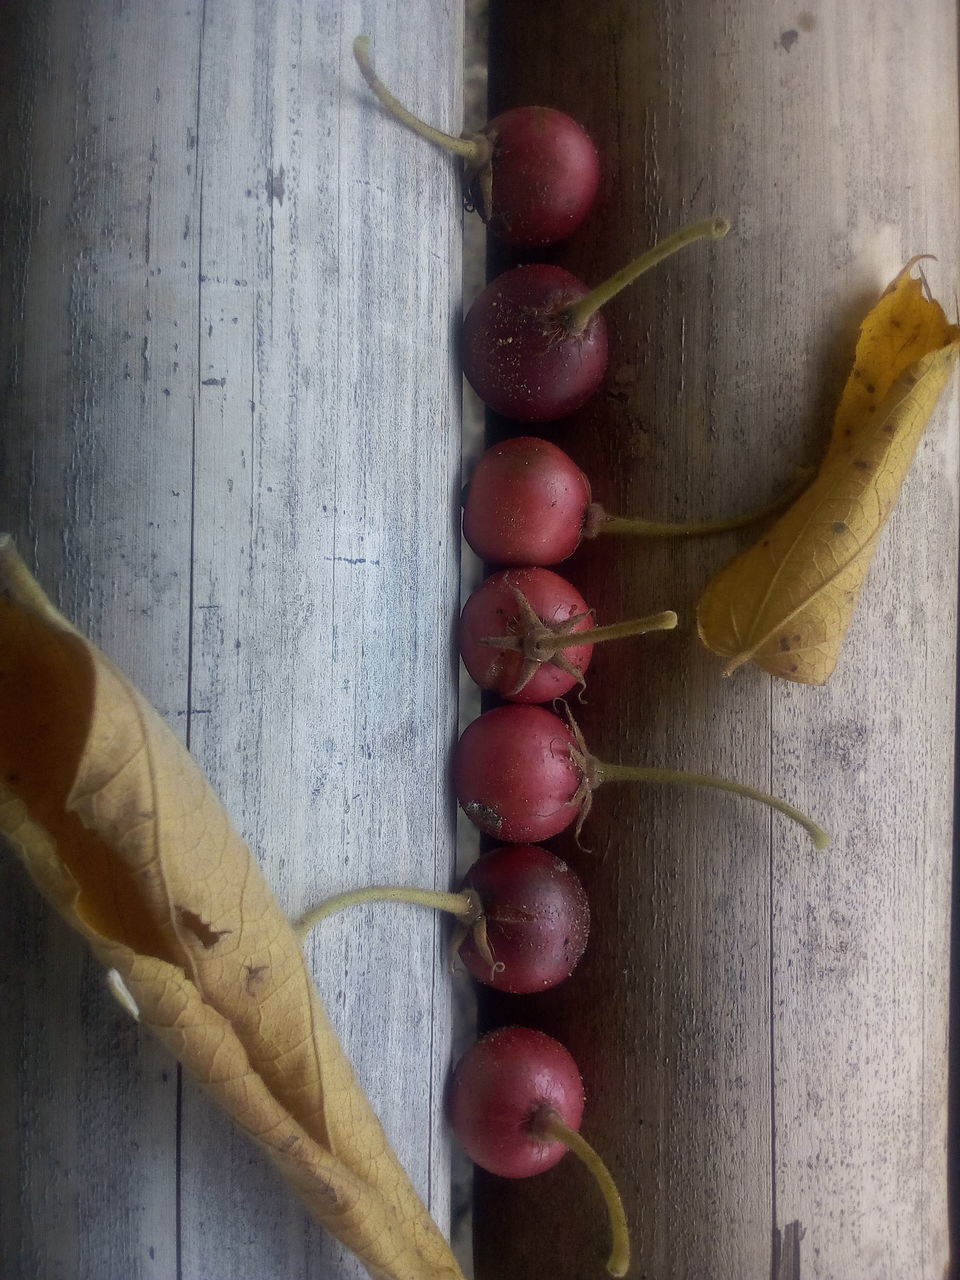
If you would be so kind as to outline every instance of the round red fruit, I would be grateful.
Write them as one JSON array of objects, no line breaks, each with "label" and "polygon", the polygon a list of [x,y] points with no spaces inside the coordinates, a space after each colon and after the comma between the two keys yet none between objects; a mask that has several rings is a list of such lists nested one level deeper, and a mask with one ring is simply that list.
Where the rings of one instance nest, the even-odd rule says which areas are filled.
[{"label": "round red fruit", "polygon": [[483,909],[481,937],[473,929],[459,948],[460,959],[475,978],[496,989],[521,994],[547,990],[567,978],[579,963],[587,944],[590,918],[588,899],[579,878],[564,861],[537,845],[508,845],[486,853],[471,866],[460,887],[477,893]]},{"label": "round red fruit", "polygon": [[591,292],[585,284],[562,267],[546,264],[532,264],[514,268],[493,279],[473,302],[464,320],[461,353],[463,370],[467,380],[484,403],[502,415],[522,422],[549,421],[567,416],[585,404],[601,384],[606,368],[608,347],[606,323],[599,310],[591,316],[581,332],[570,333],[567,319],[571,306]]},{"label": "round red fruit", "polygon": [[584,599],[572,584],[547,568],[534,567],[500,570],[486,578],[471,594],[463,607],[458,628],[458,646],[468,673],[482,689],[496,693],[509,701],[543,703],[562,696],[582,681],[594,650],[588,634],[594,628],[593,615]]},{"label": "round red fruit", "polygon": [[545,1108],[552,1108],[572,1130],[579,1129],[585,1104],[581,1075],[569,1051],[552,1037],[526,1027],[507,1027],[486,1034],[467,1051],[454,1070],[449,1098],[449,1114],[454,1133],[472,1160],[489,1172],[508,1178],[521,1178],[540,1173],[554,1166],[568,1150],[563,1142],[546,1140],[534,1131],[537,1115]]},{"label": "round red fruit", "polygon": [[[600,182],[600,167],[596,149],[586,131],[571,117],[552,108],[532,106],[511,109],[490,120],[481,133],[493,143],[490,164],[490,210],[487,222],[491,231],[507,243],[520,247],[531,247],[555,243],[568,237],[581,225],[594,202]],[[481,175],[474,176],[469,193],[473,206],[483,212],[485,201]]]},{"label": "round red fruit", "polygon": [[591,498],[591,485],[586,475],[566,452],[542,438],[517,436],[491,447],[477,461],[464,498],[463,533],[468,544],[483,559],[497,564],[532,565],[554,565],[573,554],[581,540]]},{"label": "round red fruit", "polygon": [[524,704],[509,704],[490,710],[471,722],[462,734],[454,754],[453,775],[457,798],[466,815],[484,832],[504,842],[534,843],[553,837],[576,820],[581,808],[583,774],[573,758],[579,747],[573,733],[560,718],[544,707]]}]

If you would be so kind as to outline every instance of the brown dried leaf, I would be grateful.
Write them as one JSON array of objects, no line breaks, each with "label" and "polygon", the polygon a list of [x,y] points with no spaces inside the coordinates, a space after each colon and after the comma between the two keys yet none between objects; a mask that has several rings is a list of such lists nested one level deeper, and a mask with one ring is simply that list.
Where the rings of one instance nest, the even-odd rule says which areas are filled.
[{"label": "brown dried leaf", "polygon": [[833,672],[881,531],[895,503],[927,423],[957,361],[960,328],[948,323],[940,305],[923,296],[921,281],[911,276],[912,261],[901,271],[868,315],[859,334],[854,366],[837,412],[830,444],[814,482],[760,540],[718,572],[708,584],[697,607],[700,638],[712,650],[728,658],[725,675],[751,659],[764,670],[788,680],[823,685]]},{"label": "brown dried leaf", "polygon": [[374,1280],[464,1280],[454,1258],[403,1171],[351,1068],[316,994],[299,943],[252,857],[193,759],[151,706],[109,660],[56,613],[5,537],[0,540],[0,831],[16,846],[36,884],[82,935],[111,974],[113,988],[271,1158],[322,1224],[359,1255]]}]

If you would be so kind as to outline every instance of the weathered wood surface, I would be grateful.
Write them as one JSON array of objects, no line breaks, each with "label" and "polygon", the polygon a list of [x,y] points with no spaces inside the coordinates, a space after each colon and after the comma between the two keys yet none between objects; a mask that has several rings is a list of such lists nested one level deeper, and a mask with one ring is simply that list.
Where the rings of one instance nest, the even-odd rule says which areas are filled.
[{"label": "weathered wood surface", "polygon": [[[580,718],[589,745],[603,758],[715,771],[769,788],[810,811],[834,831],[834,845],[818,855],[795,827],[714,793],[601,791],[583,833],[589,853],[561,844],[584,876],[596,911],[593,940],[580,971],[548,997],[486,1005],[485,1018],[532,1021],[566,1041],[583,1068],[589,1097],[583,1131],[604,1151],[624,1188],[637,1251],[633,1275],[721,1280],[777,1274],[783,1238],[804,1280],[938,1280],[947,1268],[946,1101],[957,516],[957,381],[931,425],[882,543],[837,673],[825,689],[786,686],[748,668],[727,681],[694,636],[693,603],[706,578],[744,539],[656,547],[599,540],[567,566],[605,620],[675,606],[684,630],[597,653]],[[912,254],[936,254],[923,270],[950,313],[957,293],[958,162],[956,5],[943,1],[790,4],[744,0],[711,4],[494,0],[491,12],[491,111],[534,100],[571,111],[597,138],[606,176],[593,221],[555,258],[595,282],[660,234],[718,209],[732,217],[736,234],[666,265],[609,308],[614,350],[605,391],[576,417],[547,432],[591,473],[596,497],[615,512],[679,519],[744,509],[773,494],[821,448],[851,359],[856,326],[877,294]],[[477,1277],[540,1279],[599,1275],[606,1241],[601,1215],[580,1173],[567,1162],[524,1185],[477,1180]]]},{"label": "weathered wood surface", "polygon": [[[452,0],[417,0],[405,6],[260,1],[8,0],[0,12],[0,431],[0,521],[61,607],[139,683],[193,750],[291,913],[341,888],[388,879],[448,887],[454,822],[444,768],[457,721],[449,635],[457,600],[459,377],[449,341],[460,308],[460,203],[449,161],[393,125],[373,103],[351,61],[352,37],[366,29],[395,88],[442,126],[459,127],[462,12]],[[358,1276],[364,1272],[308,1221],[272,1171],[116,1004],[77,939],[43,906],[13,857],[0,858],[0,1270],[5,1280],[207,1280]],[[448,1151],[440,1104],[448,1054],[449,1002],[439,927],[427,912],[391,917],[365,909],[333,921],[309,945],[320,990],[406,1168],[442,1225],[448,1216]]]}]

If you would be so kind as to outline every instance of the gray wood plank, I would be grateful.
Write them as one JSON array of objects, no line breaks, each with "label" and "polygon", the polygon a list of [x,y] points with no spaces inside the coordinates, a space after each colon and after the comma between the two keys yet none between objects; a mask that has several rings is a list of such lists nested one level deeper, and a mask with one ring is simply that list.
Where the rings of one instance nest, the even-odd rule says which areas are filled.
[{"label": "gray wood plank", "polygon": [[[958,394],[955,380],[921,447],[887,531],[835,680],[824,691],[777,690],[774,705],[775,736],[788,745],[774,773],[786,786],[800,787],[802,775],[815,780],[836,827],[836,844],[825,858],[798,860],[783,846],[775,852],[774,988],[777,1206],[779,1219],[803,1224],[802,1261],[814,1276],[941,1277],[949,1254],[946,1164],[950,893],[953,800]],[[956,12],[954,6],[921,5],[907,16],[884,4],[823,13],[819,32],[798,38],[790,64],[798,84],[835,84],[830,128],[816,133],[830,171],[819,190],[820,222],[834,244],[835,291],[878,290],[916,252],[937,255],[922,265],[934,294],[955,314],[958,267],[957,136],[941,122],[957,118]],[[794,130],[799,152],[812,146],[808,124],[798,112]],[[926,139],[920,154],[908,143],[913,137]],[[851,146],[843,138],[870,139],[869,145]]]},{"label": "gray wood plank", "polygon": [[[777,790],[837,830],[836,844],[817,855],[795,829],[720,796],[601,791],[583,833],[591,853],[564,846],[586,881],[595,912],[595,936],[579,972],[547,999],[518,1006],[487,1002],[486,1018],[531,1020],[568,1042],[587,1079],[585,1129],[622,1181],[635,1237],[637,1275],[769,1276],[788,1224],[804,1277],[942,1276],[947,1261],[945,1084],[956,578],[957,392],[954,381],[887,533],[835,682],[822,691],[781,686],[750,670],[725,681],[694,635],[693,604],[708,576],[743,540],[734,538],[666,547],[595,545],[581,549],[565,570],[606,621],[668,606],[681,613],[681,632],[597,654],[580,717],[588,742],[601,757],[710,770]],[[596,496],[613,511],[674,519],[743,510],[778,490],[796,463],[816,459],[852,358],[854,330],[878,292],[911,254],[929,250],[932,288],[952,312],[957,278],[956,6],[934,0],[912,5],[673,4],[643,6],[496,0],[491,7],[492,110],[537,100],[572,112],[596,136],[606,172],[595,217],[556,257],[591,283],[677,224],[721,209],[734,220],[735,235],[667,265],[609,308],[613,357],[605,390],[578,415],[545,431],[589,471]],[[603,1229],[580,1176],[564,1164],[525,1186],[477,1180],[477,1276],[585,1274],[603,1262]]]},{"label": "gray wood plank", "polygon": [[[184,186],[179,144],[192,118],[189,59],[167,66],[167,97],[156,103],[157,74],[147,88],[146,67],[165,48],[195,45],[199,20],[162,6],[141,14],[133,32],[127,15],[102,5],[7,7],[3,20],[11,57],[3,95],[5,145],[14,153],[4,165],[4,290],[2,519],[65,611],[131,671],[175,727],[184,732],[188,660],[190,425],[195,343],[161,363],[177,340],[177,270],[194,184]],[[3,1151],[2,1257],[5,1275],[170,1277],[175,1271],[177,1070],[119,1011],[78,942],[39,905],[17,866],[3,858],[4,1131],[16,1137]],[[170,359],[179,360],[180,376],[170,377]],[[161,191],[168,204],[157,217]]]},{"label": "gray wood plank", "polygon": [[[457,719],[449,634],[457,602],[456,498],[459,480],[459,379],[449,340],[459,308],[460,199],[450,163],[385,119],[353,68],[351,38],[366,29],[394,85],[433,119],[456,129],[460,107],[460,7],[431,0],[392,13],[357,5],[211,1],[194,5],[52,1],[4,6],[3,110],[0,519],[64,609],[141,685],[195,752],[291,913],[345,887],[385,878],[448,886],[454,825],[444,766]],[[4,1277],[354,1277],[363,1271],[311,1225],[268,1168],[115,1005],[76,940],[41,907],[18,866],[2,858],[0,1123],[15,1139],[0,1151],[0,1255]],[[449,1215],[448,1154],[441,1101],[450,1026],[439,926],[429,915],[360,912],[332,923],[309,947],[320,989],[399,1154],[441,1225]]]}]

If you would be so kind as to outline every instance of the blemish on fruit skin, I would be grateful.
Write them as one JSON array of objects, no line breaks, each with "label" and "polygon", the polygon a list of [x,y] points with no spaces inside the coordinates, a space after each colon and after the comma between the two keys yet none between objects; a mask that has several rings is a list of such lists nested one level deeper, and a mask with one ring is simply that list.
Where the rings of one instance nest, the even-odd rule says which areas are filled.
[{"label": "blemish on fruit skin", "polygon": [[481,827],[492,828],[498,832],[502,828],[503,822],[502,816],[495,810],[479,801],[474,801],[464,805],[464,811],[471,820]]},{"label": "blemish on fruit skin", "polygon": [[835,521],[832,525],[833,533],[842,534],[848,531],[848,525],[843,521]]}]

